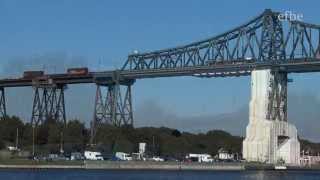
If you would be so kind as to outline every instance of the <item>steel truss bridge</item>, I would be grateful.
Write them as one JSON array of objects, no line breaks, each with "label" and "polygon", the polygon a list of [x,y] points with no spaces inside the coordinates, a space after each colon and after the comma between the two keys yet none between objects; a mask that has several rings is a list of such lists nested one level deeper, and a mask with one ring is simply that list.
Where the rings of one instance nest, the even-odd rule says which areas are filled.
[{"label": "steel truss bridge", "polygon": [[[85,75],[51,74],[35,78],[28,78],[4,79],[0,80],[0,108],[1,116],[6,117],[5,89],[12,87],[24,87],[28,86],[34,88],[34,99],[31,123],[36,126],[49,118],[54,118],[66,124],[64,97],[64,91],[68,84],[93,83],[97,85],[94,116],[91,126],[93,138],[100,123],[108,123],[116,126],[133,125],[132,99],[131,88],[137,79],[179,76],[214,77],[243,76],[249,76],[252,70],[263,69],[271,69],[276,73],[295,73],[316,72],[320,71],[320,26],[298,21],[292,21],[288,18],[280,20],[279,13],[266,9],[263,13],[244,24],[222,34],[200,41],[186,45],[162,50],[144,53],[136,53],[129,55],[121,70],[98,72],[91,72]],[[279,114],[277,108],[280,104],[274,103],[268,110],[269,115]],[[271,95],[272,102],[280,102],[278,95]]]}]

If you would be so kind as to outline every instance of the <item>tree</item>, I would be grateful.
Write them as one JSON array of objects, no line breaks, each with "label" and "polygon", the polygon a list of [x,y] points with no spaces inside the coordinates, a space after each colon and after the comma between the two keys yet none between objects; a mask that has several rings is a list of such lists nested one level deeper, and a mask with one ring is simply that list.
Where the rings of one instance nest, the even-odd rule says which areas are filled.
[{"label": "tree", "polygon": [[5,148],[5,144],[0,138],[0,150],[4,149]]},{"label": "tree", "polygon": [[[138,143],[142,142],[147,143],[147,154],[156,155],[174,156],[178,158],[182,158],[188,153],[208,153],[212,155],[216,154],[219,148],[223,148],[234,153],[241,153],[243,137],[234,136],[227,132],[220,130],[212,130],[205,133],[201,133],[197,134],[184,132],[182,134],[179,130],[162,127],[158,128],[152,127],[148,127],[134,128],[130,126],[125,126],[118,128],[106,123],[99,125],[95,140],[96,147],[90,150],[99,151],[110,154],[117,151],[132,152],[138,152]],[[31,151],[32,145],[32,135],[33,129],[30,123],[25,123],[17,117],[5,117],[0,120],[0,149],[5,147],[6,144],[14,144],[16,140],[16,130],[19,129],[19,140],[20,148]],[[60,148],[61,138],[63,128],[63,124],[53,119],[49,119],[35,129],[36,137],[35,141],[37,145],[36,149],[37,153],[58,153]],[[70,120],[67,124],[63,132],[64,140],[64,148],[65,152],[81,152],[88,148],[86,145],[90,137],[90,129],[83,123],[78,120]],[[314,143],[300,138],[301,148],[311,150],[316,156],[320,149],[320,143]]]},{"label": "tree", "polygon": [[[15,116],[9,117],[9,116],[0,120],[0,136],[3,140],[11,142],[15,142],[16,140],[17,128],[18,128],[20,132],[23,130],[24,125],[22,121],[22,120]],[[22,133],[20,133],[21,136]]]},{"label": "tree", "polygon": [[85,127],[84,123],[82,123],[78,120],[72,120],[68,122],[65,130],[64,137],[65,146],[69,148],[67,149],[70,151],[76,151],[78,152],[83,151],[88,140],[88,135],[89,135]]},{"label": "tree", "polygon": [[31,123],[26,123],[24,126],[23,131],[20,133],[21,135],[22,136],[20,142],[21,140],[21,147],[25,147],[31,149],[31,148],[33,141],[33,129]]},{"label": "tree", "polygon": [[179,137],[181,136],[181,132],[176,129],[172,131],[172,136]]}]

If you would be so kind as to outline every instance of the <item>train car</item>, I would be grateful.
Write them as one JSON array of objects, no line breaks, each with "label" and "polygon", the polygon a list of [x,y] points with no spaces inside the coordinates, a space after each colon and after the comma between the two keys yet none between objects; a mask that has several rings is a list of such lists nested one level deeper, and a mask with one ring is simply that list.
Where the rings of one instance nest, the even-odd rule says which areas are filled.
[{"label": "train car", "polygon": [[68,74],[71,75],[86,75],[90,72],[89,71],[87,67],[83,67],[81,68],[69,68],[67,71]]},{"label": "train car", "polygon": [[25,71],[23,74],[23,78],[34,78],[44,76],[44,71]]}]

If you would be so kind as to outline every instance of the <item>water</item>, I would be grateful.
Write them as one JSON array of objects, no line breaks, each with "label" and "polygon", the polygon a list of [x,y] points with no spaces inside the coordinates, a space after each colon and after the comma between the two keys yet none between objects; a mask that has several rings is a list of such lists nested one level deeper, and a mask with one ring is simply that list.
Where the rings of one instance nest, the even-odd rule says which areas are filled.
[{"label": "water", "polygon": [[0,180],[21,180],[19,179],[28,180],[214,180],[218,179],[227,180],[320,180],[320,171],[288,171],[284,172],[268,171],[234,171],[230,172],[226,171],[158,171],[123,171],[89,170],[0,170]]}]

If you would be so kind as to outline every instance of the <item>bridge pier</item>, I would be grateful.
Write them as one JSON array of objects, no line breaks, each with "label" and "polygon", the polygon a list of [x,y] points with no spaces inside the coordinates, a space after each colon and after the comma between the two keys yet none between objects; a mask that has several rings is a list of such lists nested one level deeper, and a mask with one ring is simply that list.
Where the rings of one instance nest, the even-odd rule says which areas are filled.
[{"label": "bridge pier", "polygon": [[5,95],[5,91],[3,87],[1,88],[0,89],[0,114],[1,118],[5,118],[7,114],[6,111],[6,104]]},{"label": "bridge pier", "polygon": [[64,132],[66,125],[65,101],[64,98],[64,90],[66,89],[66,85],[59,85],[54,84],[54,85],[34,85],[34,98],[33,105],[31,122],[32,126],[33,146],[33,156],[35,156],[36,133],[36,129],[39,125],[47,120],[53,120],[57,122],[62,124],[60,131],[61,144],[60,145],[60,152],[63,153],[64,151],[63,145],[64,143]]},{"label": "bridge pier", "polygon": [[31,122],[34,127],[35,127],[49,119],[52,119],[58,122],[61,122],[65,127],[66,123],[65,103],[64,96],[64,90],[66,89],[66,85],[46,85],[42,86],[34,86],[34,97],[32,115]]},{"label": "bridge pier", "polygon": [[130,81],[123,84],[118,83],[106,84],[97,84],[96,96],[95,100],[94,117],[91,123],[91,143],[93,144],[94,139],[98,128],[100,124],[104,123],[112,125],[116,127],[127,126],[133,126],[133,119],[132,100],[131,87],[134,81]]},{"label": "bridge pier", "polygon": [[246,137],[243,143],[243,157],[248,161],[265,162],[274,164],[280,161],[283,161],[288,164],[299,164],[300,154],[300,144],[298,140],[296,127],[292,124],[288,123],[287,118],[287,74],[274,70],[269,69],[267,70],[256,70],[252,71],[251,80],[251,98],[249,112],[249,123],[246,130]]}]

